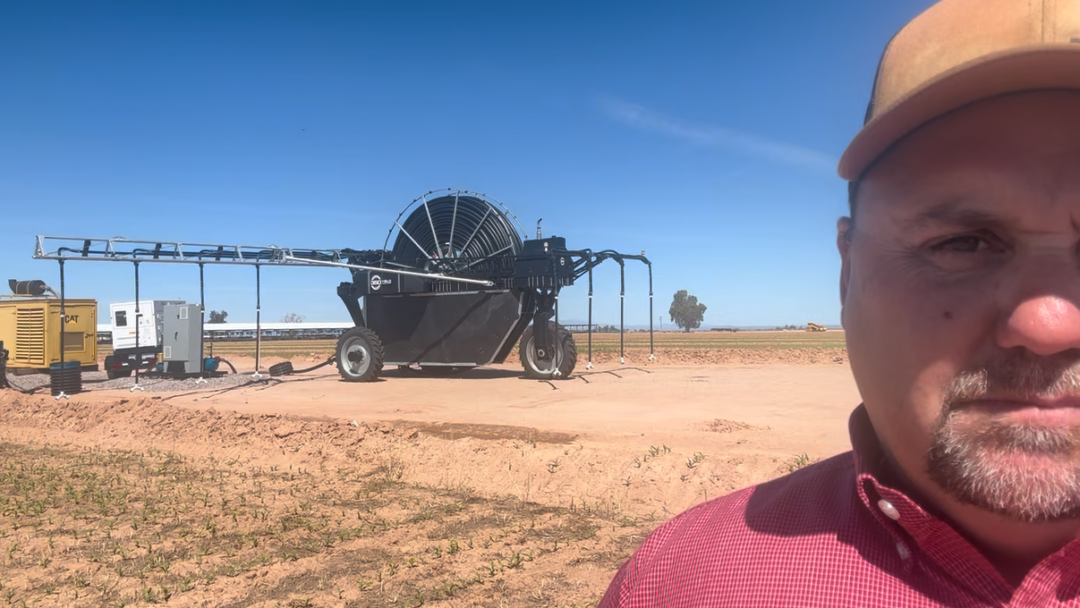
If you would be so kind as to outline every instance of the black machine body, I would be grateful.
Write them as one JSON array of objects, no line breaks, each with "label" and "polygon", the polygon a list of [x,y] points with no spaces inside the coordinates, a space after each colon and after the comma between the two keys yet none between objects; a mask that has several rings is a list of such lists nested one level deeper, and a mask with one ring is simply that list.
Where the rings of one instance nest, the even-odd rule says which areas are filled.
[{"label": "black machine body", "polygon": [[[626,255],[611,251],[570,250],[564,237],[552,236],[524,240],[514,217],[500,204],[478,194],[450,191],[442,195],[421,197],[403,211],[395,222],[396,238],[390,247],[391,230],[376,269],[353,269],[353,281],[340,283],[337,291],[357,326],[369,329],[379,338],[384,365],[470,367],[504,362],[531,325],[521,356],[527,375],[543,378],[568,376],[577,357],[573,337],[557,324],[557,300],[560,290],[589,275],[596,265],[613,258],[623,267],[626,259],[640,260],[649,266],[651,307],[651,263],[642,255]],[[367,260],[349,260],[359,266]]]}]

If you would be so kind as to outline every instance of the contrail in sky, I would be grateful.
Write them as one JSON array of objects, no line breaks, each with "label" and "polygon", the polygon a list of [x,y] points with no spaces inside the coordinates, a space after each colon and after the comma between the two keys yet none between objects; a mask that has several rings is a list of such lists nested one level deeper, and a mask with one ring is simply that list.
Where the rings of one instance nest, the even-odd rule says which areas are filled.
[{"label": "contrail in sky", "polygon": [[835,172],[838,160],[830,155],[820,151],[785,142],[773,140],[756,135],[719,127],[689,124],[640,105],[620,100],[605,99],[600,102],[601,110],[612,119],[642,130],[649,131],[703,146],[729,149],[768,160],[818,170]]}]

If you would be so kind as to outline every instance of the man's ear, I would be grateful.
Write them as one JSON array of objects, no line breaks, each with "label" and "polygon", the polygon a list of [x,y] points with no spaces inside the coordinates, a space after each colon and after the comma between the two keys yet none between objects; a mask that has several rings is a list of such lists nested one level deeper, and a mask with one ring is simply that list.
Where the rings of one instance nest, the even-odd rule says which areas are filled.
[{"label": "man's ear", "polygon": [[846,300],[850,276],[850,250],[854,227],[852,220],[848,217],[841,217],[837,222],[837,247],[840,254],[842,263],[840,277],[840,296],[842,307]]}]

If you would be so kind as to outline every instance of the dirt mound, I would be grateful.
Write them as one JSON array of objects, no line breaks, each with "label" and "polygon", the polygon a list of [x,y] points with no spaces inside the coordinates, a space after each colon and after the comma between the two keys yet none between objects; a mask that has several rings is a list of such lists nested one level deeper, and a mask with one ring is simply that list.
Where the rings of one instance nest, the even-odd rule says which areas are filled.
[{"label": "dirt mound", "polygon": [[102,447],[125,449],[145,448],[176,451],[198,456],[213,454],[220,458],[266,458],[275,455],[298,455],[300,462],[314,461],[331,451],[348,455],[370,430],[366,425],[352,425],[340,420],[308,418],[270,414],[241,414],[234,411],[195,410],[173,407],[158,397],[142,397],[95,404],[75,398],[56,402],[52,398],[20,395],[5,401],[0,411],[0,428],[32,428],[45,430],[57,439],[93,444]]}]

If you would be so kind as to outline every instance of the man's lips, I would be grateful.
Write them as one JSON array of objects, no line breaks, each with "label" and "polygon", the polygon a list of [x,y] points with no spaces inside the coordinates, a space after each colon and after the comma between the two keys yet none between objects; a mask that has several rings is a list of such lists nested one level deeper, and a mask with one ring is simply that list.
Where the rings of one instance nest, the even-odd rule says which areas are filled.
[{"label": "man's lips", "polygon": [[1071,395],[1052,397],[1031,395],[1027,396],[993,396],[965,401],[954,405],[954,409],[961,410],[977,411],[1009,417],[1015,417],[1046,422],[1061,421],[1075,422],[1080,421],[1080,395]]}]

